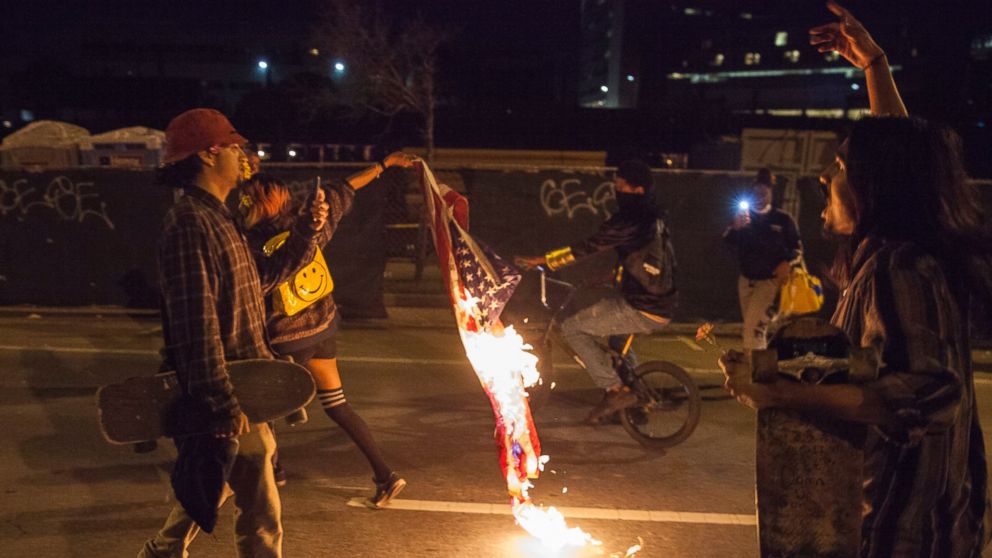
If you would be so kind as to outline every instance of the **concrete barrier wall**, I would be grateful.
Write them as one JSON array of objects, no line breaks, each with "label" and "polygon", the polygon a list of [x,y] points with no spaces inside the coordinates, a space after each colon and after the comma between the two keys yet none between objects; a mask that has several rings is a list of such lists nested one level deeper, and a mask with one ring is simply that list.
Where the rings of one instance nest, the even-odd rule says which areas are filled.
[{"label": "concrete barrier wall", "polygon": [[[0,304],[73,305],[117,305],[139,308],[157,308],[159,296],[155,278],[156,247],[162,219],[173,198],[171,190],[153,185],[154,172],[95,169],[69,169],[61,171],[40,173],[0,172]],[[326,250],[328,264],[337,282],[335,295],[345,310],[356,316],[385,316],[382,301],[382,276],[385,260],[383,245],[382,199],[383,181],[363,189],[352,212],[342,222],[338,233]],[[287,182],[297,198],[312,190],[318,173],[327,181],[353,172],[352,168],[289,168],[271,170]]]},{"label": "concrete barrier wall", "polygon": [[[152,185],[153,172],[90,169],[35,174],[0,172],[0,304],[76,305],[109,304],[137,307],[157,307],[158,297],[154,283],[155,248],[162,216],[172,201],[170,192]],[[538,254],[588,236],[614,209],[611,174],[607,169],[499,169],[457,168],[438,173],[465,190],[471,202],[471,231],[502,255]],[[663,171],[656,174],[656,200],[671,228],[679,262],[678,284],[682,293],[678,319],[689,321],[702,319],[739,320],[736,290],[737,264],[721,243],[721,234],[732,218],[735,201],[750,183],[751,173],[686,171]],[[326,253],[336,284],[336,297],[349,314],[356,316],[382,316],[382,278],[385,261],[383,213],[388,189],[398,186],[382,179],[359,191],[353,213],[346,217]],[[821,275],[832,258],[833,248],[820,234],[820,212],[824,204],[814,177],[798,179],[795,189],[799,202],[798,222],[811,270]],[[353,168],[292,167],[266,169],[286,180],[299,198],[312,189],[317,174],[328,180],[353,172]],[[614,261],[609,251],[561,272],[562,278],[575,283],[591,277],[606,277]],[[992,185],[981,184],[988,207],[992,207]],[[829,291],[824,314],[831,312],[837,293]]]},{"label": "concrete barrier wall", "polygon": [[[606,169],[587,169],[574,171],[506,172],[487,170],[466,170],[461,173],[471,201],[472,231],[502,254],[543,254],[548,250],[572,243],[594,232],[602,221],[614,212],[611,172]],[[736,285],[737,269],[735,260],[722,244],[722,233],[733,217],[736,201],[752,181],[753,173],[681,171],[655,173],[656,201],[671,231],[678,261],[678,285],[681,292],[679,320],[716,319],[739,320]],[[574,283],[593,277],[607,277],[616,259],[610,250],[559,272],[564,279]]]}]

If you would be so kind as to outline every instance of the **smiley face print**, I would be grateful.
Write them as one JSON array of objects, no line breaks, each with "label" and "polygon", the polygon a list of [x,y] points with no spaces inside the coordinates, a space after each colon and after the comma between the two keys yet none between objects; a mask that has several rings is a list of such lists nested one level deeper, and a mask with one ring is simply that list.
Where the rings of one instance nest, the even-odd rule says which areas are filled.
[{"label": "smiley face print", "polygon": [[315,260],[297,272],[293,280],[294,291],[297,297],[304,302],[312,302],[324,294],[327,285],[329,281],[330,274],[323,262]]}]

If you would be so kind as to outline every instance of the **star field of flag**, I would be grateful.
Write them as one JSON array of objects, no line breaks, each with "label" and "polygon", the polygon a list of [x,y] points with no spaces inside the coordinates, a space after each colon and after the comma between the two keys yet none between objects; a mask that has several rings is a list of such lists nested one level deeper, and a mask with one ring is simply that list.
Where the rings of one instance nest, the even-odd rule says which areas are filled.
[{"label": "star field of flag", "polygon": [[[464,239],[459,231],[452,226],[451,231],[453,242],[455,263],[463,286],[469,295],[478,300],[478,306],[485,324],[490,327],[497,321],[505,305],[512,295],[521,278],[519,271],[496,254],[481,242],[474,241],[479,248],[478,252]],[[493,273],[489,272],[483,264],[484,260]]]}]

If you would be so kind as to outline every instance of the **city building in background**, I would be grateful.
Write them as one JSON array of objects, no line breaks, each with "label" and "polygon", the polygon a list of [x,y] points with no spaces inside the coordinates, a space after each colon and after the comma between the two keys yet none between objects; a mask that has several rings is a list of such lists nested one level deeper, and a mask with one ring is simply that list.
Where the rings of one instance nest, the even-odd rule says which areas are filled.
[{"label": "city building in background", "polygon": [[[861,74],[835,53],[818,53],[808,45],[808,28],[832,20],[821,1],[761,0],[720,1],[576,0],[548,3],[497,3],[468,0],[421,3],[381,0],[386,12],[409,17],[415,13],[442,25],[448,35],[439,58],[436,137],[439,147],[460,148],[608,151],[608,163],[627,156],[642,156],[658,167],[740,168],[740,138],[744,128],[843,132],[850,122],[867,114],[868,101]],[[356,160],[369,144],[393,149],[415,143],[420,124],[405,115],[385,120],[350,102],[344,85],[354,68],[320,48],[312,29],[324,6],[320,0],[304,0],[288,5],[259,1],[232,11],[223,2],[185,11],[166,4],[78,5],[47,0],[11,0],[0,28],[0,138],[36,120],[58,120],[99,132],[134,126],[162,129],[172,116],[192,106],[212,106],[229,114],[273,161],[329,160],[335,152]],[[912,2],[852,0],[846,4],[863,21],[886,50],[910,113],[949,122],[963,136],[972,174],[992,177],[992,160],[985,155],[992,147],[992,11],[984,0],[942,3],[938,12]]]}]

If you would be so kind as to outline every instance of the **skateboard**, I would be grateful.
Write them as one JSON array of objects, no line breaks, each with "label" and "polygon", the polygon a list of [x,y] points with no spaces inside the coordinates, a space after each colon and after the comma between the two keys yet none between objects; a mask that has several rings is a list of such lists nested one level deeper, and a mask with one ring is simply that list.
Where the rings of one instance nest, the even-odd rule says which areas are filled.
[{"label": "skateboard", "polygon": [[[867,427],[857,423],[819,418],[791,410],[770,408],[758,411],[756,439],[756,495],[760,552],[762,557],[849,557],[859,555],[861,522],[863,445]],[[874,348],[853,348],[844,332],[822,319],[806,317],[789,320],[772,335],[768,349],[752,351],[750,360],[752,381],[767,384],[777,378],[809,384],[864,383],[877,379],[879,359]]]},{"label": "skateboard", "polygon": [[[197,405],[182,396],[182,390],[175,372],[165,372],[154,375],[130,378],[120,383],[102,386],[97,392],[97,407],[101,432],[110,444],[140,444],[153,441],[161,437],[179,437],[207,433],[211,422],[211,414],[203,404]],[[254,359],[228,362],[228,371],[233,388],[242,410],[251,423],[262,423],[291,415],[306,406],[315,396],[315,385],[309,372],[302,366],[286,361],[266,359]]]}]

